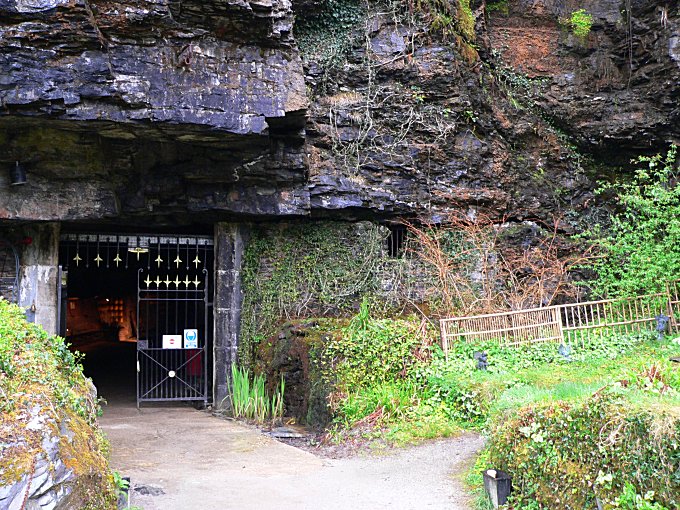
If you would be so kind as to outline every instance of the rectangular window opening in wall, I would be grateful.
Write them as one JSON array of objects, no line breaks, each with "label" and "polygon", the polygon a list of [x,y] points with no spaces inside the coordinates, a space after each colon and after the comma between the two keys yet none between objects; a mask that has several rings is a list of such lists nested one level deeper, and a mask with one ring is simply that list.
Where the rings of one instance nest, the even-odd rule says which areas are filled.
[{"label": "rectangular window opening in wall", "polygon": [[406,249],[406,241],[408,233],[406,226],[402,225],[388,225],[389,233],[386,239],[386,248],[388,256],[392,258],[400,258],[404,257]]}]

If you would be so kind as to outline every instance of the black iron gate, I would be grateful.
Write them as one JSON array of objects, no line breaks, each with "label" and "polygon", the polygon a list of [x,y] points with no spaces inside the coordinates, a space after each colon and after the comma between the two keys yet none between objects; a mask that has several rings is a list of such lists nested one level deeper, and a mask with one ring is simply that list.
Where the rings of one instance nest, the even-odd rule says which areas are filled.
[{"label": "black iron gate", "polygon": [[208,275],[205,269],[192,280],[186,274],[184,281],[178,276],[154,274],[153,270],[139,269],[137,308],[137,405],[145,401],[207,401],[208,391],[207,351],[208,329]]},{"label": "black iron gate", "polygon": [[76,318],[87,317],[82,328],[91,327],[93,322],[100,326],[94,333],[98,340],[136,342],[137,402],[193,400],[206,402],[211,389],[212,340],[213,242],[212,237],[196,235],[145,234],[63,233],[60,246],[60,265],[68,276],[68,297],[65,304],[72,324],[65,332],[72,341],[91,341],[92,329],[73,329],[77,324]]}]

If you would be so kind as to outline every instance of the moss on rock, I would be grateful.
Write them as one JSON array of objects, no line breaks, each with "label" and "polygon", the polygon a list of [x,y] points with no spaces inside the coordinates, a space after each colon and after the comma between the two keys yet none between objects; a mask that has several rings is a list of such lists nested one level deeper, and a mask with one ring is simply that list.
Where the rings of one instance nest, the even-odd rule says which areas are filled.
[{"label": "moss on rock", "polygon": [[56,509],[108,509],[116,507],[115,487],[106,456],[108,445],[96,421],[99,410],[93,385],[83,374],[77,357],[69,351],[62,338],[49,335],[38,326],[26,322],[21,309],[0,299],[0,391],[2,395],[0,424],[0,507],[11,507],[16,500],[29,504],[34,499],[41,505],[54,504]]},{"label": "moss on rock", "polygon": [[322,428],[329,424],[332,418],[327,398],[333,389],[324,375],[322,356],[325,346],[332,336],[339,334],[341,328],[348,321],[340,319],[310,319],[301,321],[292,321],[284,324],[279,332],[260,344],[257,351],[256,371],[265,374],[271,392],[283,376],[286,390],[284,396],[286,413],[311,427]]}]

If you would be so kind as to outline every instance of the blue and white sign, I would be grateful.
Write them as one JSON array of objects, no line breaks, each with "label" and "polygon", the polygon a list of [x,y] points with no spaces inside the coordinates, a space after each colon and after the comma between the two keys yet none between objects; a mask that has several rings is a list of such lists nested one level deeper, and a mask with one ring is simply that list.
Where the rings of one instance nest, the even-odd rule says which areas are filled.
[{"label": "blue and white sign", "polygon": [[198,348],[198,334],[197,329],[185,329],[183,337],[183,347],[186,349],[192,349]]}]

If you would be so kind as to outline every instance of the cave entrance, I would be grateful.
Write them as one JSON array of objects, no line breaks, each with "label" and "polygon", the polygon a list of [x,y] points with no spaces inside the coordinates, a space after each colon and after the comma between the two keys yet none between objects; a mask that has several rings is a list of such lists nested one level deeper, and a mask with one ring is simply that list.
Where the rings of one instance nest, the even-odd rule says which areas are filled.
[{"label": "cave entrance", "polygon": [[134,234],[63,234],[60,243],[60,321],[61,333],[75,349],[85,354],[83,365],[86,375],[92,378],[101,396],[107,400],[145,402],[196,401],[206,403],[210,394],[212,355],[213,238],[205,236]]}]

